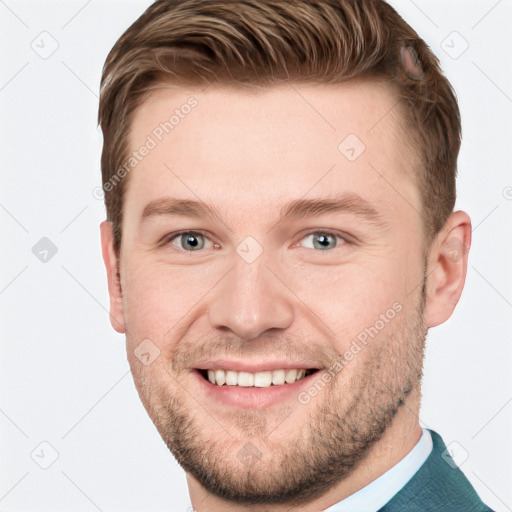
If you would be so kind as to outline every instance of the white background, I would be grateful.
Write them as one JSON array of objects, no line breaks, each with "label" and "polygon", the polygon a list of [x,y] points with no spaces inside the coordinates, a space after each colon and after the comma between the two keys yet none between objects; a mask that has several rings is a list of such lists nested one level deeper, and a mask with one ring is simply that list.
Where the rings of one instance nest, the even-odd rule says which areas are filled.
[{"label": "white background", "polygon": [[[190,505],[184,474],[166,448],[140,402],[129,373],[123,337],[112,330],[107,316],[108,298],[98,227],[105,216],[103,203],[93,196],[93,190],[101,185],[99,159],[102,141],[97,124],[97,96],[103,63],[114,42],[151,2],[102,0],[47,2],[0,1],[0,34],[3,59],[0,74],[1,168],[0,216],[3,244],[0,281],[1,329],[0,420],[0,511],[186,511]],[[393,0],[392,4],[432,47],[457,92],[462,113],[464,138],[459,164],[457,207],[471,214],[474,230],[466,288],[453,317],[445,324],[430,331],[425,368],[421,421],[441,434],[482,498],[497,512],[512,511],[512,414],[511,353],[512,313],[511,245],[512,183],[510,149],[512,145],[512,74],[510,68],[512,4],[509,0],[447,1]],[[59,251],[45,264],[31,250],[42,237],[48,237]],[[55,53],[43,60],[37,52],[47,51],[58,44]],[[40,467],[51,462],[54,449],[59,457],[47,470]]]}]

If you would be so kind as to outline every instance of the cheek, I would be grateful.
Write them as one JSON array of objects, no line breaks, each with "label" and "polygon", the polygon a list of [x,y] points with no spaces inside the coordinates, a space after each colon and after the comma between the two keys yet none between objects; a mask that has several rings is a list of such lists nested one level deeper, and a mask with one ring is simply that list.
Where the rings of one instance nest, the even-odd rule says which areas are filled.
[{"label": "cheek", "polygon": [[138,339],[148,338],[156,341],[162,349],[168,346],[171,340],[178,339],[187,328],[188,314],[200,307],[202,297],[215,285],[223,271],[199,266],[185,266],[181,267],[147,258],[135,258],[127,264],[124,272],[126,277],[123,287],[125,321],[135,344]]},{"label": "cheek", "polygon": [[179,296],[176,292],[176,283],[172,286],[166,272],[155,265],[140,259],[129,261],[124,271],[125,281],[123,285],[124,309],[125,318],[133,343],[137,343],[139,338],[148,338],[154,340],[160,340],[172,323],[178,320],[180,312],[180,304]]},{"label": "cheek", "polygon": [[[409,259],[405,250],[394,249],[385,253],[369,254],[354,259],[346,264],[335,266],[308,266],[288,271],[286,280],[299,299],[296,306],[323,331],[329,336],[337,338],[338,350],[344,350],[357,335],[380,320],[381,316],[394,317],[396,310],[404,307],[412,298],[408,295],[419,283],[422,275],[419,257],[413,262]],[[385,322],[386,331],[390,322]]]}]

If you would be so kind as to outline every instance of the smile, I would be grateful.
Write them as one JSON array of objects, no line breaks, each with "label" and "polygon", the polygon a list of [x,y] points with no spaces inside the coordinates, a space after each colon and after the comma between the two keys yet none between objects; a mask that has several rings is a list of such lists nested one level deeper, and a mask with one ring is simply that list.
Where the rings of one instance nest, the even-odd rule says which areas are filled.
[{"label": "smile", "polygon": [[206,378],[213,384],[220,386],[228,386],[251,387],[262,388],[287,384],[292,384],[310,375],[316,371],[315,369],[278,369],[270,371],[262,371],[254,373],[230,370],[218,369],[214,370],[205,370],[201,371],[202,375]]},{"label": "smile", "polygon": [[260,369],[256,372],[239,371],[224,369],[213,369],[196,369],[190,373],[196,383],[198,396],[202,396],[207,399],[210,404],[233,408],[258,409],[262,410],[272,406],[281,406],[286,402],[290,403],[295,402],[299,405],[298,396],[301,391],[314,383],[323,370],[312,368]]}]

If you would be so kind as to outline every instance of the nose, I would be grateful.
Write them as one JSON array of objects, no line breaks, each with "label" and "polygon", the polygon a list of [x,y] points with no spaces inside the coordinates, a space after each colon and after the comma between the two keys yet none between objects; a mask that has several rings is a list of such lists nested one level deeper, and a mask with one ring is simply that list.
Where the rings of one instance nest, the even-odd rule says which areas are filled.
[{"label": "nose", "polygon": [[239,337],[246,340],[255,339],[271,329],[285,329],[290,326],[293,320],[292,295],[287,288],[276,275],[276,271],[267,267],[266,260],[261,256],[255,261],[249,264],[240,257],[235,256],[234,266],[217,285],[214,290],[214,295],[209,310],[209,318],[212,328],[231,331]]}]

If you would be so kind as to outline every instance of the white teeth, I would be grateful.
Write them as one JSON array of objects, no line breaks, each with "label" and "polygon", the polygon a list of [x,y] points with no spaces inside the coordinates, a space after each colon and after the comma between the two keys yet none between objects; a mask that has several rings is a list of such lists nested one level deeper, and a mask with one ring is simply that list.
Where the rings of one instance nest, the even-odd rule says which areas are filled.
[{"label": "white teeth", "polygon": [[265,371],[263,372],[259,372],[254,375],[254,386],[257,387],[268,387],[271,385],[272,381],[272,372],[270,371]]},{"label": "white teeth", "polygon": [[238,372],[231,370],[216,369],[207,371],[208,380],[212,383],[220,386],[225,385],[229,386],[252,387],[258,387],[262,388],[272,386],[282,385],[286,383],[291,384],[305,377],[306,369],[293,369],[265,371],[255,373],[243,372]]},{"label": "white teeth", "polygon": [[217,384],[219,385],[223,385],[225,382],[225,372],[222,370],[215,370],[215,379]]},{"label": "white teeth", "polygon": [[277,385],[283,385],[285,382],[285,370],[273,370],[272,373],[272,384]]},{"label": "white teeth", "polygon": [[236,371],[227,371],[226,374],[226,384],[229,386],[236,386],[238,383],[238,376]]},{"label": "white teeth", "polygon": [[293,369],[291,370],[287,370],[285,376],[285,380],[287,383],[291,383],[295,382],[297,375],[297,370]]},{"label": "white teeth", "polygon": [[[254,375],[250,373],[246,372],[239,372],[238,375],[238,386],[246,387],[250,387],[253,386],[254,379]],[[223,384],[218,382],[217,380],[217,384],[221,385]],[[223,371],[221,370],[216,370],[219,371]]]}]

